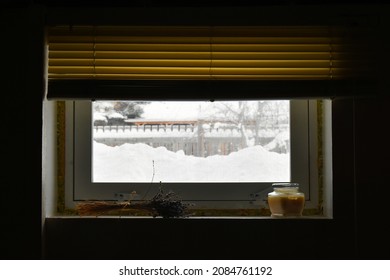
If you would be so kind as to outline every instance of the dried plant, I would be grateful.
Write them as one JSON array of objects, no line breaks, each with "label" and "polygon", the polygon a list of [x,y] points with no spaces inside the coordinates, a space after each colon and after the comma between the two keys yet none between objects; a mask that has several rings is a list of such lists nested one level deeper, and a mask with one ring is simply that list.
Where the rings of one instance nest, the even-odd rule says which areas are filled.
[{"label": "dried plant", "polygon": [[87,216],[91,215],[96,216],[102,215],[114,210],[119,210],[123,209],[127,206],[128,202],[117,202],[95,201],[87,201],[85,202],[81,202],[76,204],[76,210],[79,215],[83,216]]},{"label": "dried plant", "polygon": [[165,193],[164,192],[161,184],[159,190],[159,191],[152,199],[149,203],[154,212],[153,217],[160,216],[164,218],[168,218],[183,217],[187,216],[188,204],[183,203],[178,195],[172,191]]}]

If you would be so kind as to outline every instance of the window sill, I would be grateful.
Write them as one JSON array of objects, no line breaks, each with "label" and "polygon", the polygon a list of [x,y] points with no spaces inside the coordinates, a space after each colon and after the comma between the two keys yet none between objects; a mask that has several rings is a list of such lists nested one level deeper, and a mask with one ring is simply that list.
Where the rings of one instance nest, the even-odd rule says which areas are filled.
[{"label": "window sill", "polygon": [[128,220],[135,219],[140,220],[144,219],[147,220],[154,219],[173,220],[177,219],[178,220],[195,220],[210,219],[219,220],[217,219],[226,220],[285,220],[330,220],[334,218],[330,217],[316,215],[296,217],[282,217],[260,216],[195,216],[176,218],[169,218],[146,216],[103,216],[105,215],[99,216],[64,216],[58,215],[60,216],[47,217],[46,219],[89,219],[102,219],[113,220],[117,219]]}]

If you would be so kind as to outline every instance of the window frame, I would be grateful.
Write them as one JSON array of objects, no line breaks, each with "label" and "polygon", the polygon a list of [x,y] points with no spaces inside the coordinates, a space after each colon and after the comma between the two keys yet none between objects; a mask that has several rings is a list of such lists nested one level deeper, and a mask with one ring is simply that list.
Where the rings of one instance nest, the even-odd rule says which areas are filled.
[{"label": "window frame", "polygon": [[[142,200],[152,198],[159,188],[161,183],[92,183],[91,179],[92,141],[86,141],[92,138],[92,118],[91,101],[66,101],[65,115],[66,120],[65,161],[65,200],[66,208],[74,208],[77,202],[92,200],[119,201],[128,199],[134,190],[138,195],[132,196],[132,200]],[[301,140],[296,140],[291,137],[291,161],[301,162],[297,165],[291,164],[291,181],[301,183],[301,189],[306,195],[306,202],[305,209],[318,209],[320,200],[319,193],[318,168],[317,107],[317,100],[300,100],[291,100],[291,111],[296,112],[291,117],[290,130],[307,135]],[[179,194],[185,202],[193,203],[195,208],[230,209],[257,209],[261,207],[267,207],[266,200],[266,195],[271,189],[271,181],[261,183],[163,183],[164,190],[172,190]],[[307,172],[299,176],[296,169],[300,166],[307,166]]]}]

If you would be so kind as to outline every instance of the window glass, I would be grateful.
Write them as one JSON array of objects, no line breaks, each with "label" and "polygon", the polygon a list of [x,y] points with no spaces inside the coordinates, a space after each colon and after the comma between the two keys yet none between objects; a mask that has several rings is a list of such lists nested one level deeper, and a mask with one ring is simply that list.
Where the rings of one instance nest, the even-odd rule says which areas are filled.
[{"label": "window glass", "polygon": [[96,183],[103,182],[223,182],[277,182],[290,181],[290,102],[285,100],[254,100],[249,101],[192,102],[122,101],[94,101],[92,108],[92,137],[93,141],[92,164],[92,181]]}]

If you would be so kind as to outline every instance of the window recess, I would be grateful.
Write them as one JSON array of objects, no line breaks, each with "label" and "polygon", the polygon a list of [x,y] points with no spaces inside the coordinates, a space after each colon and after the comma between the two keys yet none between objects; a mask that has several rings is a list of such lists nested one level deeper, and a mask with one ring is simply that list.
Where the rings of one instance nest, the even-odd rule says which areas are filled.
[{"label": "window recess", "polygon": [[[91,101],[66,101],[67,121],[68,125],[67,130],[66,152],[67,164],[66,168],[67,180],[66,203],[68,208],[73,208],[75,202],[90,200],[98,200],[111,201],[128,199],[132,193],[138,194],[132,197],[133,201],[149,199],[158,191],[160,184],[157,180],[153,180],[153,172],[142,182],[129,179],[124,182],[116,181],[94,182],[93,146],[98,144],[93,140],[93,129],[98,129],[102,132],[103,127],[93,127],[92,106]],[[280,155],[289,157],[290,169],[287,181],[299,182],[307,197],[306,206],[313,213],[319,213],[319,207],[320,203],[319,190],[321,184],[318,180],[319,176],[318,161],[318,138],[317,115],[318,101],[296,100],[290,102],[290,115],[291,153]],[[184,201],[195,204],[198,209],[243,209],[254,210],[258,215],[260,210],[267,208],[265,200],[267,194],[271,189],[271,183],[281,180],[276,179],[272,181],[264,181],[238,180],[226,182],[206,182],[202,181],[178,182],[162,182],[165,189],[174,191],[179,194]],[[122,137],[122,130],[129,129],[122,126],[115,125],[111,127],[105,127],[109,134],[113,133]],[[162,170],[160,163],[156,160],[155,164],[156,174]],[[124,149],[123,142],[114,149]],[[128,171],[140,167],[133,164]],[[135,126],[131,129],[137,134],[140,134]],[[152,127],[146,129],[148,134],[152,131]],[[152,150],[156,148],[151,145],[148,149]],[[151,161],[148,169],[152,168]],[[103,145],[99,142],[99,147]]]}]

